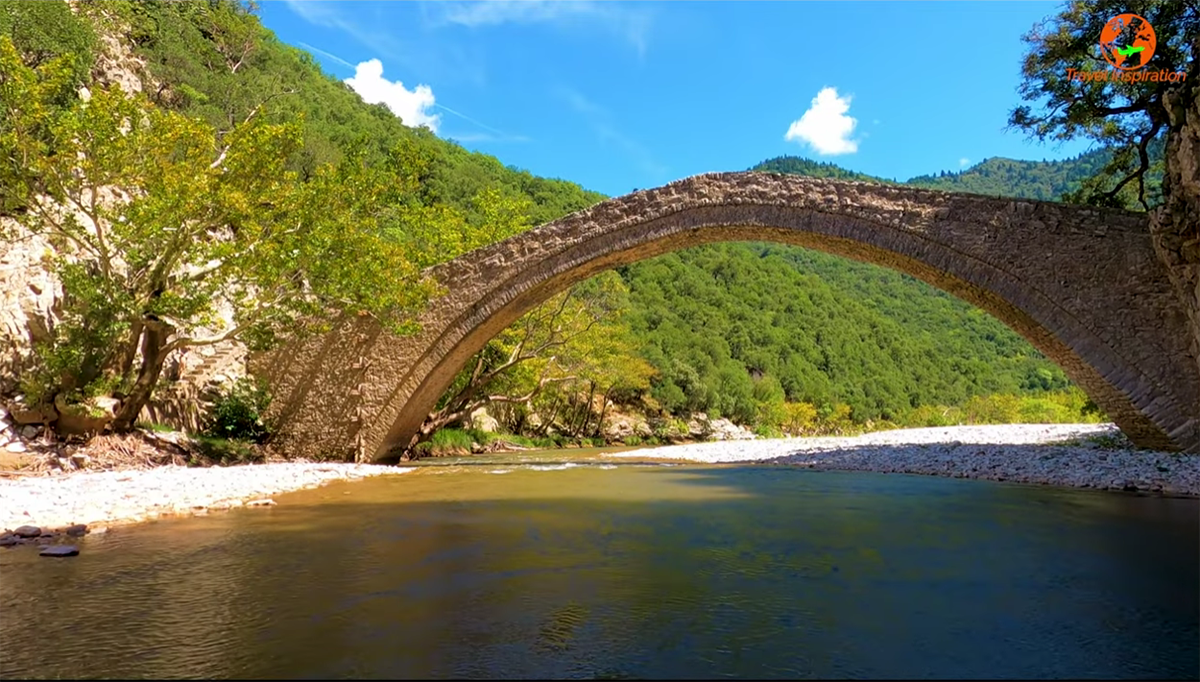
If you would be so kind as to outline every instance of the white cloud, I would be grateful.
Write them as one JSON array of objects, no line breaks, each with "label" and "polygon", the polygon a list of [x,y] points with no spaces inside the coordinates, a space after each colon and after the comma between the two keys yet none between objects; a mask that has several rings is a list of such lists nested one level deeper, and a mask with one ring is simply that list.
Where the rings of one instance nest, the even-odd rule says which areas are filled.
[{"label": "white cloud", "polygon": [[820,155],[831,155],[855,153],[858,147],[858,141],[850,139],[857,123],[855,118],[848,116],[851,96],[840,97],[834,87],[824,87],[812,101],[811,107],[797,120],[792,122],[785,136],[785,140],[806,143]]},{"label": "white cloud", "polygon": [[959,159],[959,166],[961,167],[965,167],[969,165],[970,163],[970,159],[966,157],[963,157]]},{"label": "white cloud", "polygon": [[431,88],[426,85],[419,85],[411,91],[405,88],[400,81],[392,82],[383,77],[383,66],[380,60],[373,59],[357,64],[355,75],[344,81],[369,104],[383,103],[407,125],[411,127],[427,126],[435,133],[440,123],[440,117],[427,111],[435,106],[435,99]]}]

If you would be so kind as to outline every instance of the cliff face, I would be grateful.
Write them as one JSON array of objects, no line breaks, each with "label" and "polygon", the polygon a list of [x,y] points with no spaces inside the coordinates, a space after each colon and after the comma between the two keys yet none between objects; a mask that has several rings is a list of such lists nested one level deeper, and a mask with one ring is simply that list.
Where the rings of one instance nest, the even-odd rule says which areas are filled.
[{"label": "cliff face", "polygon": [[[27,230],[12,218],[0,218],[0,230],[13,237],[0,242],[0,403],[7,403],[19,395],[21,377],[34,366],[34,343],[49,339],[57,319],[58,303],[62,295],[61,283],[42,264],[43,259],[54,252],[48,240]],[[210,347],[180,351],[168,358],[161,387],[156,398],[141,416],[145,419],[181,428],[195,429],[199,427],[208,387],[245,376],[245,347],[235,342],[226,342]],[[118,85],[126,92],[139,92],[148,87],[158,87],[142,60],[123,40],[97,27],[101,44],[91,74],[91,88]],[[81,98],[91,97],[89,87],[80,90]],[[233,311],[223,310],[221,315],[227,323]]]},{"label": "cliff face", "polygon": [[0,231],[13,231],[18,233],[16,239],[0,244],[0,395],[11,396],[17,391],[20,376],[31,367],[33,342],[47,338],[54,318],[53,308],[61,293],[61,288],[57,280],[43,269],[41,262],[42,256],[50,251],[50,246],[43,237],[22,233],[13,220],[0,218]]}]

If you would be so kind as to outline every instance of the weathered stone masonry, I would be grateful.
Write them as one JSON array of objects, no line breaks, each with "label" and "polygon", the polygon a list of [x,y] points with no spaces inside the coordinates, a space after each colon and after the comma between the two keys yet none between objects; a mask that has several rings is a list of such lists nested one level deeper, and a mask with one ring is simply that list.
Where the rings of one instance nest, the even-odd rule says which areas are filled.
[{"label": "weathered stone masonry", "polygon": [[947,193],[911,188],[757,173],[725,173],[697,176],[609,201],[434,268],[431,273],[446,289],[421,318],[423,332],[403,339],[385,334],[367,318],[343,318],[331,334],[302,341],[256,359],[255,371],[272,381],[283,446],[298,454],[356,454],[366,460],[389,461],[408,445],[422,421],[464,362],[493,336],[529,310],[570,285],[609,268],[703,243],[752,240],[794,244],[873,263],[911,274],[995,315],[1063,368],[1138,445],[1200,453],[1200,364],[1192,354],[1187,314],[1153,248],[1146,216],[1122,211]]}]

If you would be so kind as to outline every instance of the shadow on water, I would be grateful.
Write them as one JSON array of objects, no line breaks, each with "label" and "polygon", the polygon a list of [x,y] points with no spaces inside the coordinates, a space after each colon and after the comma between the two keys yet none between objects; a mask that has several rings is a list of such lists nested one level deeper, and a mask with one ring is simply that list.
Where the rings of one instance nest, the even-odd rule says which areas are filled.
[{"label": "shadow on water", "polygon": [[157,523],[83,539],[81,556],[63,561],[40,559],[26,548],[0,553],[0,677],[551,678],[1195,678],[1200,670],[1200,502],[912,476],[800,471],[780,468],[579,467],[555,470],[444,468],[278,496],[279,507]]}]

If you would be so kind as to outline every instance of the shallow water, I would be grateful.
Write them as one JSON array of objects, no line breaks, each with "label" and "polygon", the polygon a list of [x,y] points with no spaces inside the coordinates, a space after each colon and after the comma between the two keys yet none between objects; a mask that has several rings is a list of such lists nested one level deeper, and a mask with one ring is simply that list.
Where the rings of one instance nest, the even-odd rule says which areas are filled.
[{"label": "shallow water", "polygon": [[579,452],[574,467],[521,452],[456,465],[277,496],[277,507],[157,522],[83,539],[75,559],[43,559],[29,546],[0,552],[0,677],[322,678],[403,677],[713,678],[904,677],[929,678],[1197,678],[1200,668],[1200,502],[929,477],[808,471],[783,468],[601,465]]}]

